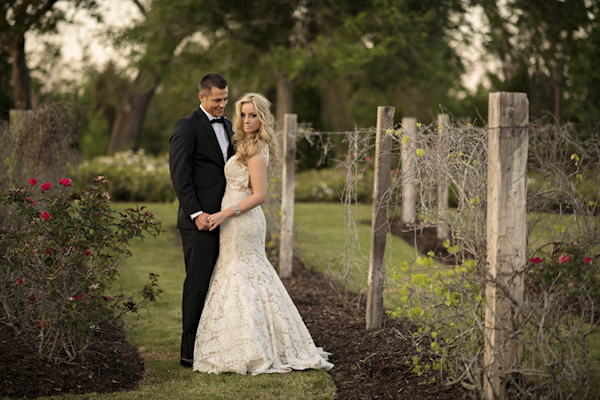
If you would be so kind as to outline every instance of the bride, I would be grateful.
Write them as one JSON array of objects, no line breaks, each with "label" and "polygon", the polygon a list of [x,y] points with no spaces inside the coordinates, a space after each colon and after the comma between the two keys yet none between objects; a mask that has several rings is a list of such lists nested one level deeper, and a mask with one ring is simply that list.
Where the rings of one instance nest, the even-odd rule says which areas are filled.
[{"label": "bride", "polygon": [[329,370],[334,366],[326,360],[329,354],[316,347],[306,326],[273,267],[267,259],[265,252],[266,222],[260,204],[265,202],[267,194],[267,168],[277,162],[277,143],[274,133],[274,119],[269,110],[270,102],[260,94],[247,93],[235,105],[235,116],[233,125],[236,154],[230,158],[225,167],[227,184],[220,212],[210,215],[209,222],[213,231],[220,224],[220,250],[196,336],[193,363],[193,370],[211,373],[232,372],[242,374],[281,373],[293,370],[320,369]]}]

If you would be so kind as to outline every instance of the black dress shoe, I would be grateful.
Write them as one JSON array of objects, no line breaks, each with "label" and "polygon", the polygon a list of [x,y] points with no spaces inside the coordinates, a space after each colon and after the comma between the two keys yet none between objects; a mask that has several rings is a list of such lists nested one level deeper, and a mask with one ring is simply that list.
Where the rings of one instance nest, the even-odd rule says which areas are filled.
[{"label": "black dress shoe", "polygon": [[193,360],[189,359],[181,358],[180,361],[180,365],[184,367],[185,368],[192,368],[193,366]]}]

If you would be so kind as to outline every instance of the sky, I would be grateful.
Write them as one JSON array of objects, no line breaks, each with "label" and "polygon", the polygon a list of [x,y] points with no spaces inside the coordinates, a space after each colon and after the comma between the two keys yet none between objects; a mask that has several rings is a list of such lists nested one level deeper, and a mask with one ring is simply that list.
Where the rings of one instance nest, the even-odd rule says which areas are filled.
[{"label": "sky", "polygon": [[[111,60],[115,61],[120,65],[124,66],[126,62],[121,56],[102,35],[103,30],[108,26],[117,28],[129,25],[133,20],[142,17],[139,11],[132,1],[126,0],[101,0],[99,12],[105,17],[103,27],[92,18],[88,16],[86,12],[81,10],[69,15],[74,23],[60,23],[58,35],[46,35],[40,36],[29,32],[26,37],[26,52],[31,59],[30,65],[34,65],[38,61],[34,56],[43,51],[45,41],[60,45],[64,66],[72,66],[72,70],[76,70],[81,66],[85,47],[92,63],[100,66]],[[62,68],[63,73],[73,73],[67,68]],[[61,7],[64,3],[59,2],[56,7]]]},{"label": "sky", "polygon": [[[127,62],[118,51],[113,48],[108,40],[103,37],[102,33],[106,26],[102,26],[83,11],[79,11],[73,15],[69,15],[74,20],[74,24],[62,23],[59,27],[59,35],[47,35],[40,37],[34,34],[29,33],[26,38],[26,51],[29,58],[28,62],[30,66],[38,64],[40,59],[35,56],[43,52],[44,40],[60,46],[62,54],[62,65],[54,68],[55,74],[49,79],[71,78],[83,66],[84,50],[89,57],[89,62],[99,67],[111,60],[121,67],[125,67]],[[104,24],[112,27],[119,28],[131,24],[133,20],[141,18],[141,13],[131,0],[100,0],[100,11],[104,18]],[[474,90],[483,77],[486,65],[490,69],[490,63],[483,59],[480,49],[481,43],[475,38],[475,45],[466,48],[456,41],[455,45],[464,60],[467,72],[463,77],[463,84],[469,89]],[[475,9],[467,16],[471,22],[479,26],[483,15],[480,10]],[[57,7],[61,6],[62,2],[58,2]],[[48,76],[43,78],[48,81]]]}]

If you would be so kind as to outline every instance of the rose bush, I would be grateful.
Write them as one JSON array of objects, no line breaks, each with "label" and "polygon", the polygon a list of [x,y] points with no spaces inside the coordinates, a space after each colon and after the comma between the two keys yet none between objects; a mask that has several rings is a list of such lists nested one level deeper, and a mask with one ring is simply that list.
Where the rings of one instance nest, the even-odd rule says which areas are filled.
[{"label": "rose bush", "polygon": [[537,250],[529,260],[528,276],[525,281],[527,288],[534,293],[545,291],[560,292],[570,299],[574,299],[578,296],[589,296],[596,301],[600,299],[600,278],[594,262],[600,255],[591,255],[590,251],[575,243],[566,243],[558,241],[546,245]]},{"label": "rose bush", "polygon": [[2,321],[12,327],[27,346],[44,359],[55,362],[70,362],[83,359],[85,349],[94,341],[94,334],[106,323],[117,323],[126,312],[135,312],[146,300],[153,301],[162,291],[157,282],[158,275],[150,274],[148,283],[137,293],[129,295],[112,292],[112,286],[119,273],[119,263],[132,254],[128,249],[130,240],[146,233],[156,237],[162,230],[145,208],[128,209],[116,217],[110,206],[110,195],[105,189],[108,181],[99,176],[90,188],[73,200],[70,179],[62,178],[57,188],[49,182],[38,185],[36,178],[31,178],[26,187],[12,189],[0,199],[2,203],[11,209],[8,221],[0,231],[0,303],[3,308]]}]

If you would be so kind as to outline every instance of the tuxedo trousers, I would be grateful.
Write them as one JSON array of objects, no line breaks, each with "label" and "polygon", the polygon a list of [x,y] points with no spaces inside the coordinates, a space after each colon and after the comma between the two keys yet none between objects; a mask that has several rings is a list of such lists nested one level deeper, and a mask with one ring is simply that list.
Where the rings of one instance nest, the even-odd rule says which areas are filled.
[{"label": "tuxedo trousers", "polygon": [[193,360],[195,337],[207,294],[211,277],[219,254],[219,228],[211,232],[194,229],[180,229],[186,272],[186,276],[183,287],[182,306],[182,318],[183,328],[181,346],[181,358]]}]

